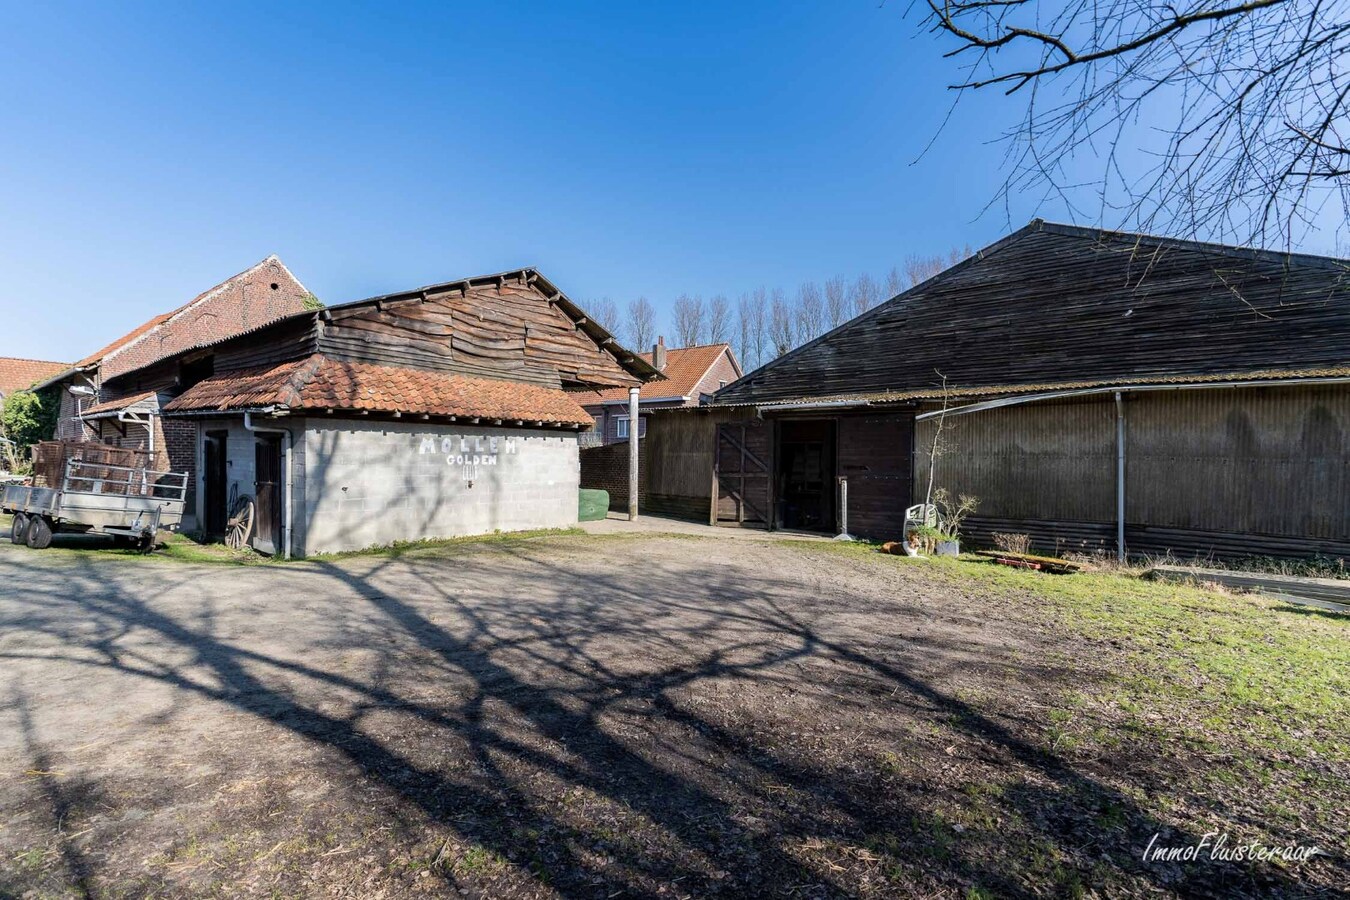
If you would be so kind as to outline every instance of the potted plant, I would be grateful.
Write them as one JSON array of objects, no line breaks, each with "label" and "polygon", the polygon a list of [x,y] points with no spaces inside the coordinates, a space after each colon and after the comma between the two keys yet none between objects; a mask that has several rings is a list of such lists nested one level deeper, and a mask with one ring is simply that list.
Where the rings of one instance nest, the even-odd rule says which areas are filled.
[{"label": "potted plant", "polygon": [[965,518],[974,511],[978,504],[978,498],[961,493],[954,501],[946,488],[939,488],[934,493],[933,499],[941,514],[942,530],[932,529],[938,533],[933,536],[936,556],[958,557],[960,553],[960,527]]}]

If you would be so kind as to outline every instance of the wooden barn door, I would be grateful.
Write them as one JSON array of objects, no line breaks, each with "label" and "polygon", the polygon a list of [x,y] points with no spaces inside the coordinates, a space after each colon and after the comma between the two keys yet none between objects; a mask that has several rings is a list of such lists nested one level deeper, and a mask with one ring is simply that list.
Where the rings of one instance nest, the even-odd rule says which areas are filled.
[{"label": "wooden barn door", "polygon": [[715,466],[715,488],[713,518],[715,522],[769,525],[769,508],[771,428],[760,419],[743,422],[722,423],[718,427]]},{"label": "wooden barn door", "polygon": [[281,515],[282,511],[281,482],[282,457],[280,435],[259,435],[255,447],[255,488],[257,523],[254,547],[261,552],[274,554],[278,552],[281,534]]}]

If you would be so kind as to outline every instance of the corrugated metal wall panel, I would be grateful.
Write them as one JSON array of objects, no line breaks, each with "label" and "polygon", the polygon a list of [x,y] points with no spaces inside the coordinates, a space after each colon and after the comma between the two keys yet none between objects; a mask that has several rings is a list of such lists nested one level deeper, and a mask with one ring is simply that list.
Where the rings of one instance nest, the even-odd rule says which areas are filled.
[{"label": "corrugated metal wall panel", "polygon": [[1127,406],[1127,523],[1155,527],[1255,533],[1338,540],[1350,539],[1350,389],[1340,387],[1292,389],[1199,390],[1130,397]]},{"label": "corrugated metal wall panel", "polygon": [[[1181,541],[1180,530],[1207,535],[1245,535],[1302,540],[1311,551],[1350,541],[1350,386],[1311,386],[1295,388],[1189,390],[1126,395],[1127,437],[1127,523],[1134,535],[1149,534],[1150,551],[1166,540]],[[1073,532],[1080,525],[1115,522],[1115,406],[1108,395],[1089,401],[1042,403],[993,410],[947,419],[947,453],[939,458],[937,484],[981,498],[977,516],[988,519],[1076,524],[1065,533],[1071,543],[1087,537]],[[935,421],[927,420],[917,425],[915,495],[922,498]],[[1284,552],[1295,547],[1287,542],[1272,541]]]},{"label": "corrugated metal wall panel", "polygon": [[[979,498],[979,515],[1013,519],[1032,517],[1053,520],[1107,521],[1114,520],[1115,410],[1109,399],[1104,401],[1036,404],[992,410],[947,418],[941,439],[946,451],[939,456],[936,484],[956,494],[970,494]],[[928,463],[937,421],[930,419],[917,423],[915,439],[915,502],[922,502],[928,480]]]}]

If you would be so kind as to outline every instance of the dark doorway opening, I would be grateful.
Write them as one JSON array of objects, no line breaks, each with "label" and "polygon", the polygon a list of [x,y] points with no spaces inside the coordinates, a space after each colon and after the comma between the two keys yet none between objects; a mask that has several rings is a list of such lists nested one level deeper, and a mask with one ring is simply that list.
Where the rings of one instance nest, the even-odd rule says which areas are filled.
[{"label": "dark doorway opening", "polygon": [[779,526],[788,529],[833,532],[835,524],[836,426],[835,420],[782,421],[779,425],[777,464],[778,473],[777,488]]},{"label": "dark doorway opening", "polygon": [[260,552],[274,554],[279,551],[281,536],[282,488],[281,481],[282,459],[281,436],[272,434],[258,434],[255,446],[255,496],[257,520],[254,547]]},{"label": "dark doorway opening", "polygon": [[227,468],[226,431],[209,431],[205,433],[204,452],[204,519],[203,528],[208,538],[218,538],[224,536],[228,518]]}]

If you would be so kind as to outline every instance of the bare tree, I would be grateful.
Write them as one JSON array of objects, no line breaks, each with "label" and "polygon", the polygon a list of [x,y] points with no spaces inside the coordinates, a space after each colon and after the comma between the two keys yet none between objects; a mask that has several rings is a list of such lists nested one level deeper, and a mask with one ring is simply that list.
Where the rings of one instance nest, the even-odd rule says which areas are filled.
[{"label": "bare tree", "polygon": [[620,318],[617,305],[609,296],[587,301],[585,305],[586,314],[591,320],[596,322],[612,333],[620,327]]},{"label": "bare tree", "polygon": [[833,330],[852,317],[847,296],[847,287],[845,278],[841,275],[830,278],[826,281],[824,287],[825,317],[828,329]]},{"label": "bare tree", "polygon": [[899,268],[894,266],[888,271],[886,278],[884,296],[887,299],[894,297],[903,291],[907,286]]},{"label": "bare tree", "polygon": [[744,370],[749,371],[763,364],[766,360],[768,320],[768,293],[762,285],[751,294],[739,297],[738,314],[741,338],[740,361]]},{"label": "bare tree", "polygon": [[643,295],[628,304],[624,333],[626,344],[639,351],[652,345],[656,336],[656,310],[649,300]]},{"label": "bare tree", "polygon": [[911,287],[929,279],[971,256],[973,252],[968,244],[963,248],[952,248],[946,255],[938,254],[931,256],[908,256],[905,262],[905,275]]},{"label": "bare tree", "polygon": [[727,298],[720,294],[712,297],[708,304],[707,310],[706,343],[723,343],[729,340],[732,322],[731,309]]},{"label": "bare tree", "polygon": [[824,307],[819,287],[813,282],[807,282],[800,285],[795,311],[797,323],[796,338],[799,343],[804,343],[813,339],[823,333],[825,318]]},{"label": "bare tree", "polygon": [[[1031,191],[1050,196],[1074,213],[1090,198],[1101,216],[1123,227],[1238,242],[1291,244],[1317,227],[1316,219],[1343,224],[1350,213],[1350,21],[1350,5],[1336,0],[1077,0],[927,0],[926,23],[956,44],[945,56],[963,61],[963,72],[951,87],[962,92],[992,89],[1025,102],[1023,123],[1006,135],[1009,175],[998,200]],[[1083,172],[1084,155],[1097,166],[1096,175]]]},{"label": "bare tree", "polygon": [[692,346],[702,343],[706,327],[704,302],[700,296],[682,294],[675,299],[672,309],[675,338],[678,346]]},{"label": "bare tree", "polygon": [[775,288],[772,293],[769,305],[769,337],[776,357],[781,356],[792,350],[797,345],[796,318],[794,311],[782,293],[781,289]]},{"label": "bare tree", "polygon": [[879,288],[868,273],[863,273],[855,280],[852,291],[852,298],[854,315],[860,315],[875,306],[879,301]]},{"label": "bare tree", "polygon": [[907,257],[904,264],[905,274],[910,287],[921,283],[936,275],[948,267],[947,259],[943,255],[925,256],[918,256],[912,255]]}]

